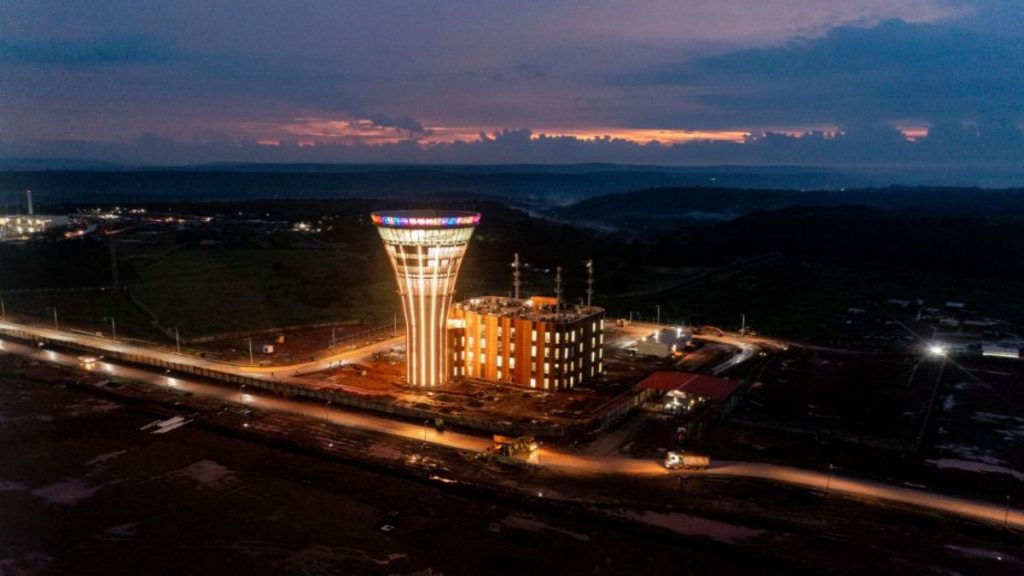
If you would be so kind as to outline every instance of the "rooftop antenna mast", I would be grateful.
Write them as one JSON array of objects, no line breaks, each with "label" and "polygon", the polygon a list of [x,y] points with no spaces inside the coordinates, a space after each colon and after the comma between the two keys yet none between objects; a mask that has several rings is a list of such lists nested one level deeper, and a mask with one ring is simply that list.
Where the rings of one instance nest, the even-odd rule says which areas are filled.
[{"label": "rooftop antenna mast", "polygon": [[556,269],[555,287],[556,303],[556,314],[560,311],[561,307],[562,281],[562,267],[558,266]]},{"label": "rooftop antenna mast", "polygon": [[514,296],[515,300],[519,300],[521,283],[520,274],[520,262],[518,253],[514,253],[514,259],[511,265],[513,270],[513,280]]},{"label": "rooftop antenna mast", "polygon": [[109,238],[109,250],[112,279],[112,286],[114,290],[119,289],[118,265],[116,251],[116,241],[115,237],[111,236]]},{"label": "rooftop antenna mast", "polygon": [[587,278],[587,304],[588,308],[591,307],[593,292],[594,277],[593,276],[593,260],[589,258],[586,264],[588,277]]}]

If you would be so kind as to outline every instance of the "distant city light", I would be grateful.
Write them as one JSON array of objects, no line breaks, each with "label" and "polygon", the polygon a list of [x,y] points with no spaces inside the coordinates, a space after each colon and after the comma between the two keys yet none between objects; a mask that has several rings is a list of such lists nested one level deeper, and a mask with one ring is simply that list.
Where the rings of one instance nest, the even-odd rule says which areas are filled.
[{"label": "distant city light", "polygon": [[944,346],[940,344],[932,344],[928,348],[929,355],[938,356],[946,356],[949,350]]}]

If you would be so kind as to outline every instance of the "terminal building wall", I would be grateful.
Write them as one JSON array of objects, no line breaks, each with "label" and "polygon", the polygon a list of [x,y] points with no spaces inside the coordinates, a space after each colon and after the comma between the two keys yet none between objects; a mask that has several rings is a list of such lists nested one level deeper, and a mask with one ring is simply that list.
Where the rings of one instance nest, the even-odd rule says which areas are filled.
[{"label": "terminal building wall", "polygon": [[[452,309],[449,334],[453,376],[476,378],[512,384],[534,389],[555,390],[570,389],[603,372],[604,310],[596,307],[569,307],[567,312],[543,314],[534,311],[544,307],[554,307],[554,299],[534,298],[529,301],[515,301],[507,298],[487,297],[469,302],[484,300],[497,304],[492,309],[466,302],[455,304]],[[517,311],[517,305],[524,302],[531,303]]]}]

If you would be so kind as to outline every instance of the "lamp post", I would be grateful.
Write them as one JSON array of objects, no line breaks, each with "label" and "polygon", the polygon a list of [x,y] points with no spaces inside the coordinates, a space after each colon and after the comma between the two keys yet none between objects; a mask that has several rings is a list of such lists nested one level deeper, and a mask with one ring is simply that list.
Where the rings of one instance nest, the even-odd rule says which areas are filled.
[{"label": "lamp post", "polygon": [[179,354],[181,353],[179,329],[176,327],[173,328],[175,335],[177,353]]},{"label": "lamp post", "polygon": [[171,371],[170,369],[166,369],[165,372],[165,380],[166,390],[169,394],[170,392],[170,387],[171,377],[170,375]]},{"label": "lamp post", "polygon": [[250,336],[248,339],[248,343],[250,359],[250,365],[253,366],[255,365],[254,359],[253,350],[252,338]]},{"label": "lamp post", "polygon": [[426,443],[427,439],[427,426],[430,422],[430,420],[428,419],[424,421],[423,426],[423,440],[424,444]]},{"label": "lamp post", "polygon": [[5,320],[6,318],[6,311],[4,301],[2,297],[0,297],[0,317]]},{"label": "lamp post", "polygon": [[656,324],[660,326],[660,305],[656,305]]},{"label": "lamp post", "polygon": [[58,312],[56,307],[47,307],[45,310],[52,311],[53,315],[54,325],[54,330],[59,332]]},{"label": "lamp post", "polygon": [[240,396],[240,402],[243,406],[245,404],[244,399],[244,390],[245,386],[244,384],[240,384],[239,390]]},{"label": "lamp post", "polygon": [[826,482],[826,494],[830,494],[830,483],[832,475],[835,471],[839,469],[839,467],[834,465],[830,463],[827,467]]},{"label": "lamp post", "polygon": [[111,339],[115,341],[117,340],[116,331],[116,322],[114,317],[103,317],[104,322],[110,321],[111,326],[112,330],[112,334]]}]

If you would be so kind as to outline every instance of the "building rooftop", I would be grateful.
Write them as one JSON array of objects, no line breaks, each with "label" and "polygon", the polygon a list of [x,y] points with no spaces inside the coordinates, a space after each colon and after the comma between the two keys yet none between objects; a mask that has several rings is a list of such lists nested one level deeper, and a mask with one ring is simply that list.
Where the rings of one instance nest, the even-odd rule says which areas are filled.
[{"label": "building rooftop", "polygon": [[738,389],[738,384],[731,381],[693,373],[660,371],[652,374],[636,385],[642,389],[655,389],[665,391],[679,391],[690,395],[702,397],[717,401],[721,401],[730,397]]},{"label": "building rooftop", "polygon": [[556,307],[556,298],[536,296],[528,299],[519,299],[497,296],[482,296],[457,303],[456,307],[483,315],[517,317],[537,321],[560,323],[561,322],[570,323],[580,319],[603,313],[605,309],[598,307],[563,303]]}]

